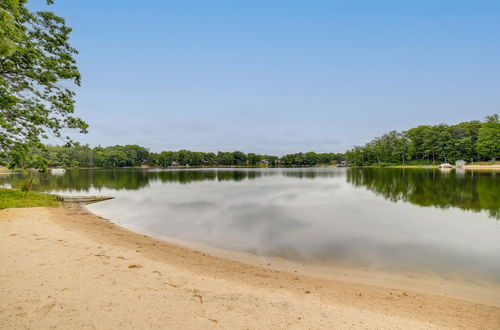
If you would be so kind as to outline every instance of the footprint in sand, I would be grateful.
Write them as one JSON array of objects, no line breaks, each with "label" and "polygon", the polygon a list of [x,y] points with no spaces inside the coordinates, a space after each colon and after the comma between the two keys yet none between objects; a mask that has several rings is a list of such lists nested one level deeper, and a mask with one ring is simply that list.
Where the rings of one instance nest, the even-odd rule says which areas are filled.
[{"label": "footprint in sand", "polygon": [[203,297],[200,295],[198,290],[196,289],[189,289],[185,291],[192,292],[193,294],[193,298],[199,299],[198,300],[201,305],[202,303],[203,305]]},{"label": "footprint in sand", "polygon": [[110,259],[110,256],[108,256],[104,254],[95,254],[94,256],[98,257],[102,257],[106,259]]},{"label": "footprint in sand", "polygon": [[197,317],[205,319],[210,321],[214,323],[219,323],[219,320],[215,319],[202,315],[196,315]]},{"label": "footprint in sand", "polygon": [[179,285],[166,282],[164,283],[162,283],[168,285],[172,287],[177,288],[179,287]]},{"label": "footprint in sand", "polygon": [[142,268],[142,266],[138,264],[132,264],[127,267],[129,268]]},{"label": "footprint in sand", "polygon": [[55,307],[56,303],[55,301],[44,305],[40,307],[35,310],[35,314],[40,318],[45,316]]}]

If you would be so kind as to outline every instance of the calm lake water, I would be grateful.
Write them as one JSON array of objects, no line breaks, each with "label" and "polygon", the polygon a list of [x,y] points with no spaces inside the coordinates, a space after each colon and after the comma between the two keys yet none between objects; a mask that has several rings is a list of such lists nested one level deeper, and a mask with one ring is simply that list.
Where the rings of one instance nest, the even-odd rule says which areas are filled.
[{"label": "calm lake water", "polygon": [[[280,256],[291,260],[337,262],[385,269],[400,268],[426,270],[439,273],[448,272],[500,282],[500,173],[428,169],[221,169],[163,170],[118,169],[114,170],[71,170],[60,176],[41,174],[35,177],[33,190],[79,195],[90,194],[113,195],[116,199],[87,206],[91,211],[122,225],[184,241],[267,256]],[[18,188],[26,181],[26,173],[0,177],[0,185]]]}]

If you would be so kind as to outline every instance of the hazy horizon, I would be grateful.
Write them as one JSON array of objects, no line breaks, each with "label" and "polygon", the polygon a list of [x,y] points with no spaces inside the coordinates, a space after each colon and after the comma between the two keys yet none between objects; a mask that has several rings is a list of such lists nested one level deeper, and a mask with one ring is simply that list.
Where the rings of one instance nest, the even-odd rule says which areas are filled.
[{"label": "hazy horizon", "polygon": [[32,8],[46,8],[65,18],[72,29],[71,44],[79,50],[78,63],[82,76],[82,87],[77,90],[76,114],[90,124],[88,135],[70,134],[76,141],[93,146],[136,144],[148,147],[153,151],[187,149],[201,151],[239,151],[281,155],[303,151],[342,152],[391,130],[403,130],[422,124],[455,123],[472,120],[484,120],[485,116],[500,111],[500,65],[500,3],[489,1],[421,1],[417,3],[404,3],[396,1],[358,2],[323,1],[313,2],[266,2],[194,1],[190,2],[154,1],[145,6],[132,1],[56,1],[54,6],[44,6],[45,0],[28,1]]}]

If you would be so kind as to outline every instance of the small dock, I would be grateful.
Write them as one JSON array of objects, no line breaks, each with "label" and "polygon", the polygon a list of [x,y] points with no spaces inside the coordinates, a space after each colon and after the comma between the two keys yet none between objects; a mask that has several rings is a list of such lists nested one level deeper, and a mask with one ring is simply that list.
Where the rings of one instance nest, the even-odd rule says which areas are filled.
[{"label": "small dock", "polygon": [[85,203],[87,204],[94,203],[111,199],[115,198],[111,196],[70,196],[56,195],[56,196],[60,201],[67,202]]}]

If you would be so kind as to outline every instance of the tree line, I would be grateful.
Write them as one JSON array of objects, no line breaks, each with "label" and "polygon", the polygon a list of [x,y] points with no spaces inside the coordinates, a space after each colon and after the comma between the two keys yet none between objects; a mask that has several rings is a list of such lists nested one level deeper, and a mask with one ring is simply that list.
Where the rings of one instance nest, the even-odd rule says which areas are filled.
[{"label": "tree line", "polygon": [[[33,148],[21,162],[17,161],[19,167],[29,168],[64,167],[94,167],[109,168],[151,166],[151,167],[202,166],[212,167],[219,166],[267,166],[304,167],[333,165],[346,161],[353,165],[397,165],[401,164],[420,165],[447,162],[452,163],[460,159],[467,161],[482,161],[495,160],[500,154],[500,123],[498,115],[495,114],[487,117],[484,122],[476,121],[463,122],[453,125],[421,125],[402,132],[392,131],[374,139],[363,146],[356,146],[345,153],[320,153],[310,152],[289,154],[282,156],[267,155],[237,151],[231,152],[200,152],[187,150],[151,152],[148,148],[136,145],[121,145],[93,148],[87,145],[54,146],[50,145]],[[4,158],[2,162],[8,162],[9,158]]]},{"label": "tree line", "polygon": [[105,147],[91,147],[87,145],[57,146],[48,145],[42,148],[33,149],[28,158],[20,165],[25,168],[34,167],[38,168],[49,167],[100,167],[104,168],[149,166],[153,167],[202,166],[306,166],[333,165],[343,160],[343,154],[310,152],[291,154],[280,157],[276,156],[251,153],[244,153],[240,151],[228,152],[200,152],[187,150],[152,152],[147,148],[136,145],[120,145]]},{"label": "tree line", "polygon": [[500,123],[498,113],[486,118],[485,122],[475,121],[464,122],[454,125],[422,125],[402,132],[392,131],[374,139],[363,146],[356,146],[345,153],[346,160],[355,165],[385,165],[408,164],[420,165],[447,162],[451,163],[461,159],[467,161],[487,161],[491,159],[495,161],[500,155]]}]

